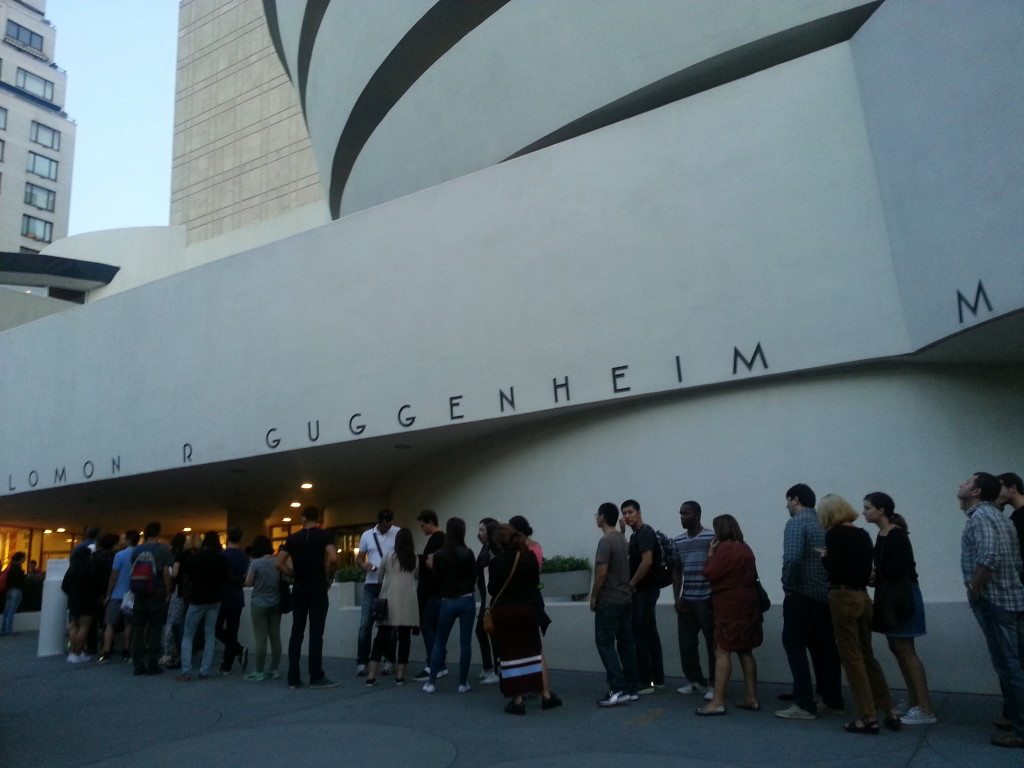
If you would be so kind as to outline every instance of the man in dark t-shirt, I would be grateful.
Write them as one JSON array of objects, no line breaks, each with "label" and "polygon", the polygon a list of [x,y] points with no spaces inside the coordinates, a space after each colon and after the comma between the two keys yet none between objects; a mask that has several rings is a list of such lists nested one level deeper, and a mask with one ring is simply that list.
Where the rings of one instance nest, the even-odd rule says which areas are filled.
[{"label": "man in dark t-shirt", "polygon": [[294,578],[293,595],[293,619],[288,652],[288,686],[293,689],[301,687],[300,660],[307,619],[310,627],[308,666],[310,687],[329,688],[338,685],[325,676],[322,664],[324,631],[328,608],[328,588],[337,565],[337,553],[334,537],[319,527],[319,512],[316,507],[309,506],[303,512],[304,529],[288,536],[277,558],[277,569],[286,576]]},{"label": "man in dark t-shirt", "polygon": [[632,591],[632,621],[637,660],[639,694],[650,693],[665,686],[662,648],[656,620],[656,606],[660,593],[654,570],[654,559],[658,541],[654,529],[643,522],[639,504],[630,498],[622,503],[621,510],[624,522],[633,530],[629,543],[630,587]]},{"label": "man in dark t-shirt", "polygon": [[1001,484],[1000,493],[996,500],[995,505],[1004,510],[1007,505],[1011,508],[1010,518],[1015,527],[1021,554],[1024,555],[1024,482],[1017,473],[1008,472],[996,476]]},{"label": "man in dark t-shirt", "polygon": [[142,553],[151,553],[155,564],[155,590],[147,594],[136,593],[132,617],[132,656],[135,675],[158,675],[163,671],[158,665],[162,644],[162,635],[167,615],[167,602],[170,589],[170,570],[173,563],[173,555],[168,545],[160,542],[161,526],[159,522],[150,522],[144,529],[143,542],[135,547],[132,553],[132,570]]},{"label": "man in dark t-shirt", "polygon": [[[430,664],[440,613],[441,600],[438,586],[435,581],[432,569],[432,555],[443,547],[445,539],[444,532],[439,529],[439,519],[435,511],[427,509],[421,512],[418,516],[421,531],[427,539],[423,552],[419,557],[419,578],[417,584],[417,592],[420,614],[420,626],[426,653],[426,664],[423,670],[412,678],[417,681],[426,681],[430,679]],[[442,654],[442,670],[438,671],[437,678],[449,674],[445,662],[445,654]]]},{"label": "man in dark t-shirt", "polygon": [[239,660],[242,670],[246,669],[248,658],[248,651],[237,641],[244,601],[243,587],[249,564],[249,559],[241,545],[244,529],[234,525],[227,533],[228,546],[221,554],[228,566],[228,575],[223,590],[220,609],[216,623],[216,637],[224,646],[224,654],[220,669],[221,674],[230,674],[235,660]]}]

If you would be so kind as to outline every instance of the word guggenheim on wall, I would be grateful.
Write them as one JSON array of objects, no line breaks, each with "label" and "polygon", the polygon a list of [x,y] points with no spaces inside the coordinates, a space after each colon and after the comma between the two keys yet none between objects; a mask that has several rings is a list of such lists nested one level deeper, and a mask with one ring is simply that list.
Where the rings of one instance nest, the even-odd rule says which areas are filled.
[{"label": "word guggenheim on wall", "polygon": [[[58,486],[95,479],[100,467],[107,464],[89,459],[79,465],[63,463],[54,466],[52,473],[34,468],[23,474],[7,473],[5,494]],[[279,428],[273,425],[261,433],[261,448],[275,450],[281,447],[298,448],[319,442],[321,438],[321,423],[319,419],[307,420],[305,434],[301,439],[302,445],[286,445]],[[738,348],[733,349],[732,375],[738,375],[742,369],[750,373],[757,366],[763,370],[768,370],[768,363],[759,341],[748,357]],[[334,436],[337,442],[370,436],[367,420],[361,412],[354,412],[349,418],[340,435]],[[633,388],[628,384],[629,365],[619,365],[610,368],[610,389],[612,395],[629,394]],[[573,403],[570,379],[568,375],[551,380],[552,405],[557,406]],[[514,385],[497,392],[497,415],[510,415],[516,411],[516,393]],[[394,418],[400,430],[411,429],[417,420],[413,405],[405,402],[395,411]],[[464,420],[463,405],[464,395],[456,394],[447,397],[448,423]],[[181,445],[178,461],[182,464],[194,464],[198,458],[195,444],[187,441]],[[118,454],[110,459],[108,478],[122,474],[122,455]],[[683,368],[681,356],[675,355],[673,368],[675,384],[683,384]],[[384,429],[377,434],[387,434]]]},{"label": "word guggenheim on wall", "polygon": [[[93,480],[100,466],[90,458],[80,465],[54,464],[52,476],[34,468],[25,473],[7,473],[6,489],[0,487],[0,494],[23,492],[43,487],[47,488]],[[980,279],[975,289],[973,301],[956,288],[956,308],[958,325],[964,325],[976,318],[983,307],[989,315],[994,314],[993,305]],[[261,449],[297,448],[316,443],[321,439],[321,423],[318,418],[306,422],[306,434],[300,439],[301,445],[286,445],[278,427],[272,426],[261,433]],[[765,371],[769,368],[762,344],[758,342],[748,357],[739,347],[733,347],[732,362],[732,376],[738,375],[743,367],[746,372],[752,372],[756,366]],[[348,418],[346,431],[343,427],[340,434],[334,436],[336,442],[370,436],[367,432],[368,425],[361,412],[355,412]],[[632,389],[628,382],[629,365],[618,365],[610,369],[611,395],[628,394]],[[569,376],[551,379],[553,406],[559,406],[572,402]],[[498,415],[510,415],[516,411],[515,388],[510,385],[507,390],[499,388],[497,397]],[[405,403],[396,410],[395,419],[400,429],[411,429],[417,420],[412,404]],[[464,395],[456,394],[448,397],[448,423],[461,421],[466,417],[462,412]],[[180,446],[179,465],[193,464],[196,460],[194,443],[186,442]],[[122,473],[122,456],[118,454],[110,459],[108,478]],[[683,367],[681,357],[677,354],[674,358],[674,384],[683,384]],[[377,434],[387,434],[385,429]]]}]

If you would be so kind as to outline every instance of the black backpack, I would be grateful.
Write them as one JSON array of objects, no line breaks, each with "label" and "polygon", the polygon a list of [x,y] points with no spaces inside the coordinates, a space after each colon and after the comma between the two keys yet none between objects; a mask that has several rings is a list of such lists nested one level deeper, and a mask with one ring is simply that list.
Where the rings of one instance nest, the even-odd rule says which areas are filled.
[{"label": "black backpack", "polygon": [[676,556],[673,542],[667,535],[660,531],[654,530],[658,544],[653,553],[652,570],[655,582],[660,589],[673,584],[673,573]]}]

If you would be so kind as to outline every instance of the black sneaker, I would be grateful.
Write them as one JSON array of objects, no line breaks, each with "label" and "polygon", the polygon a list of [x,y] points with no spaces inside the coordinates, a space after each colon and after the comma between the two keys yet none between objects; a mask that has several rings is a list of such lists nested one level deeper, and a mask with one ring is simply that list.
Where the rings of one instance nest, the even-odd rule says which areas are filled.
[{"label": "black sneaker", "polygon": [[548,710],[562,706],[563,702],[555,693],[551,693],[548,698],[542,698],[541,707],[542,710]]},{"label": "black sneaker", "polygon": [[413,677],[412,679],[417,682],[421,682],[428,681],[430,677],[430,671],[428,667],[425,667],[422,671]]},{"label": "black sneaker", "polygon": [[101,664],[106,663],[110,661],[110,653],[104,653],[97,657],[96,662]]}]

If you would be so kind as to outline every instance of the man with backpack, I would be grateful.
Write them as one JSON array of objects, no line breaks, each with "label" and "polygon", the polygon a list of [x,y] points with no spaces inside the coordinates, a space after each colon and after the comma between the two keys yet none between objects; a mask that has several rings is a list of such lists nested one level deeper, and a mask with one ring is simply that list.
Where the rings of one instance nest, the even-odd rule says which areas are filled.
[{"label": "man with backpack", "polygon": [[[631,575],[629,585],[632,595],[632,614],[634,639],[637,659],[639,694],[648,694],[665,687],[662,648],[656,620],[656,606],[660,593],[662,577],[666,570],[661,544],[654,529],[643,522],[639,502],[629,498],[620,505],[623,520],[633,531],[629,541],[629,567]],[[667,568],[669,584],[671,580],[671,568]]]},{"label": "man with backpack", "polygon": [[143,542],[135,547],[132,556],[129,587],[134,597],[134,605],[132,617],[132,650],[134,675],[155,675],[163,672],[158,663],[161,651],[163,629],[167,615],[167,604],[171,583],[170,569],[173,562],[173,556],[169,546],[160,542],[161,525],[158,521],[146,524],[143,535]]}]

